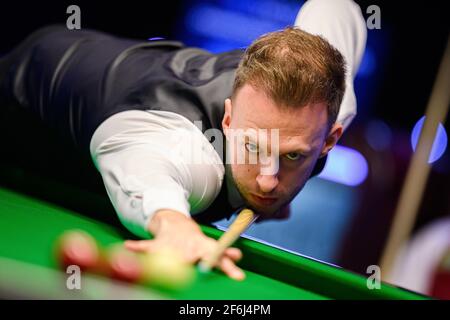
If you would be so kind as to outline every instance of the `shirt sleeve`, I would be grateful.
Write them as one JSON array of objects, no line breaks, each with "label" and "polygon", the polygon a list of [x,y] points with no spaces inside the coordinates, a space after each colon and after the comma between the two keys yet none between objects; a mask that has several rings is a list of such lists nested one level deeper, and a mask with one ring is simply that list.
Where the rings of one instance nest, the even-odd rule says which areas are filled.
[{"label": "shirt sleeve", "polygon": [[108,195],[122,223],[133,233],[142,237],[148,236],[148,225],[155,212],[161,209],[172,209],[189,216],[203,210],[209,206],[220,191],[224,174],[224,167],[218,154],[200,130],[182,116],[168,112],[127,111],[116,115],[108,119],[97,129],[91,142],[91,154],[95,164],[101,175]]},{"label": "shirt sleeve", "polygon": [[365,49],[367,34],[366,23],[359,7],[353,0],[309,0],[303,5],[296,18],[295,25],[301,29],[310,33],[322,36],[341,52],[345,59],[347,65],[346,88],[338,116],[337,121],[343,125],[344,130],[348,127],[355,116],[357,111],[356,97],[354,91],[353,81],[356,75]]}]

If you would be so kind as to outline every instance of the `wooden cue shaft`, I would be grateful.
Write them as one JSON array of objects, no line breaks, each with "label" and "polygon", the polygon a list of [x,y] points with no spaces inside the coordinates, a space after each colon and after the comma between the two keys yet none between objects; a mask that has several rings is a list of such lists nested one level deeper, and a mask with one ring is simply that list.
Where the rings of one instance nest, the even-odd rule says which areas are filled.
[{"label": "wooden cue shaft", "polygon": [[252,210],[248,209],[243,209],[236,218],[225,233],[222,235],[218,241],[218,245],[215,251],[212,252],[211,255],[201,262],[201,267],[206,270],[209,270],[213,268],[226,249],[233,244],[236,240],[258,217]]},{"label": "wooden cue shaft", "polygon": [[382,273],[388,277],[391,273],[394,262],[400,248],[407,240],[413,228],[418,210],[423,194],[431,166],[428,163],[428,159],[439,123],[443,123],[447,115],[450,99],[448,84],[450,83],[450,36],[447,40],[447,44],[428,103],[425,116],[425,121],[416,150],[411,160],[396,209],[385,249],[381,259],[381,267]]}]

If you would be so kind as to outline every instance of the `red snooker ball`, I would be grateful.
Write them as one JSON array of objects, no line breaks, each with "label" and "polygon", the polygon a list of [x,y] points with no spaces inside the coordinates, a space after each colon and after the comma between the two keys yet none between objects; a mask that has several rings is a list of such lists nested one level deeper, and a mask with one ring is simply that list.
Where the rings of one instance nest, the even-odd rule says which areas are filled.
[{"label": "red snooker ball", "polygon": [[81,270],[92,270],[97,267],[100,259],[100,250],[94,238],[86,232],[79,230],[71,230],[63,233],[59,238],[57,244],[57,258],[59,263],[62,268],[67,269],[68,266],[73,265],[79,266]]},{"label": "red snooker ball", "polygon": [[138,282],[141,280],[143,273],[143,266],[141,258],[137,253],[130,251],[123,246],[123,244],[117,244],[113,245],[107,249],[105,255],[106,271],[109,276],[114,279],[127,282],[134,283]]}]

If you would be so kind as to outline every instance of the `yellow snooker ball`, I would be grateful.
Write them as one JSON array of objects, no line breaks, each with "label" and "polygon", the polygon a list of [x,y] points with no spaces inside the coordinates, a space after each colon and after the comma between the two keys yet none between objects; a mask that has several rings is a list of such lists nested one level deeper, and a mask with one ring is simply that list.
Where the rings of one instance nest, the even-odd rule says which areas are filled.
[{"label": "yellow snooker ball", "polygon": [[147,253],[142,257],[144,269],[144,277],[146,282],[153,286],[154,286],[166,289],[172,289],[176,290],[185,288],[193,282],[195,278],[195,271],[193,266],[185,261],[177,251],[166,249],[165,249],[152,253]]}]

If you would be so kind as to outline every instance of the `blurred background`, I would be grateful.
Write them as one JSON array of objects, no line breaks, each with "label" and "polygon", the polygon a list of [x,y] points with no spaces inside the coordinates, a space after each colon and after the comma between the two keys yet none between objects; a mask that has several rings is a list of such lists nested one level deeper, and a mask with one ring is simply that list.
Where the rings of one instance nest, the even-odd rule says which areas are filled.
[{"label": "blurred background", "polygon": [[[269,222],[254,225],[247,231],[247,235],[292,251],[364,274],[368,266],[379,263],[408,166],[419,136],[425,110],[448,37],[449,26],[443,2],[432,1],[420,6],[409,3],[397,5],[390,1],[357,1],[366,20],[371,14],[365,11],[371,5],[378,5],[381,11],[381,29],[368,30],[366,51],[355,81],[355,88],[358,104],[358,114],[336,148],[331,152],[324,173],[309,182],[292,204],[292,215],[289,220]],[[3,4],[0,14],[0,54],[5,53],[36,28],[53,23],[65,23],[68,16],[65,8],[75,3],[81,8],[81,27],[97,29],[118,35],[146,40],[157,37],[180,40],[189,46],[197,46],[217,53],[247,46],[259,35],[293,24],[297,14],[304,1],[284,0],[179,0],[154,3],[150,1],[103,2],[99,1],[60,1],[56,3],[34,2],[30,3],[18,0]],[[100,198],[105,195],[101,179],[89,163],[89,159],[81,159],[69,149],[37,146],[35,150],[7,152],[29,138],[13,124],[8,128],[2,128],[2,163],[13,164],[14,170],[2,164],[0,184],[38,196],[49,198],[80,210],[80,204],[73,197],[60,195],[48,182],[47,188],[37,188],[30,176],[38,177],[45,172],[47,179],[54,181],[71,181],[73,186],[89,191]],[[426,260],[426,254],[450,244],[450,158],[447,143],[450,124],[448,120],[439,127],[429,162],[432,166],[413,232],[429,245],[415,248],[419,257]],[[397,278],[397,284],[432,295],[431,289],[412,284],[410,280]],[[405,247],[405,257],[398,261],[399,274],[407,274],[402,263],[410,257],[409,269],[413,263],[409,249]],[[41,128],[35,139],[59,143],[50,133]],[[31,132],[40,125],[30,119],[23,121],[25,115],[17,115]],[[111,205],[106,201],[86,211],[111,211]],[[411,278],[420,278],[429,267],[421,270],[416,263]],[[97,218],[118,224],[117,217],[99,214]],[[219,221],[218,226],[227,227],[229,221]],[[43,153],[51,161],[42,160]]]}]

